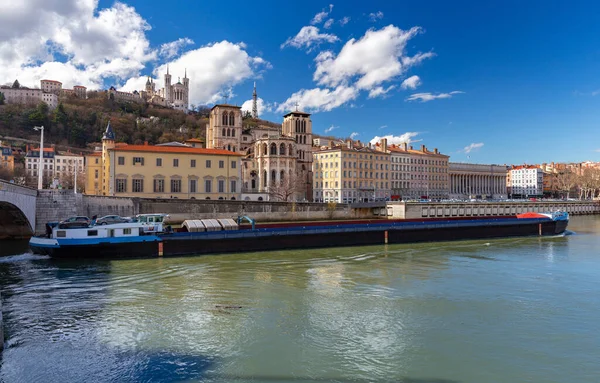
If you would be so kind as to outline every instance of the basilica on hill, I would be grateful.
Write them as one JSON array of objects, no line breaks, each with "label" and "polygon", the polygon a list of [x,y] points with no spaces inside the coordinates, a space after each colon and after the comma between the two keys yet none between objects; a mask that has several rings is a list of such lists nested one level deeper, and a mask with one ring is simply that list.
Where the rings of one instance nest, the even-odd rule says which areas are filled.
[{"label": "basilica on hill", "polygon": [[308,113],[297,110],[284,114],[282,126],[263,123],[258,119],[256,85],[253,94],[253,105],[252,116],[259,124],[252,126],[243,124],[241,107],[227,104],[217,104],[211,110],[209,123],[206,134],[206,148],[230,150],[244,155],[241,161],[242,171],[242,198],[248,200],[312,201],[312,122]]}]

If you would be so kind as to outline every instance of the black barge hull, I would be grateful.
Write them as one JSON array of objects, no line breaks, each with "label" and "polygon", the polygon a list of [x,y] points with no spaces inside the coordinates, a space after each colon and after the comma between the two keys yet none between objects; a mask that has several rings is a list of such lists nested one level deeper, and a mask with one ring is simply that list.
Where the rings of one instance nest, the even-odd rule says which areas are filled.
[{"label": "black barge hull", "polygon": [[34,253],[47,254],[56,258],[100,258],[109,259],[147,257],[194,255],[229,253],[254,252],[293,249],[338,247],[446,241],[532,236],[550,236],[562,234],[566,229],[568,221],[537,220],[511,220],[487,220],[464,222],[439,221],[393,226],[383,224],[375,225],[340,225],[333,227],[304,227],[296,226],[292,228],[226,231],[194,233],[166,233],[146,238],[140,237],[140,242],[93,245],[75,245],[37,249],[32,246]]}]

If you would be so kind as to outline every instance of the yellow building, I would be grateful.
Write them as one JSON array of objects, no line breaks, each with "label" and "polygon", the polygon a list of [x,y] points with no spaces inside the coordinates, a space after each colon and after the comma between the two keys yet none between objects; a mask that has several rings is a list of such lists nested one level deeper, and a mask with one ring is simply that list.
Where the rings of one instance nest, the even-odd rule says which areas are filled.
[{"label": "yellow building", "polygon": [[344,203],[383,200],[390,198],[391,193],[389,176],[390,164],[390,154],[378,151],[368,146],[357,145],[348,140],[345,145],[329,146],[313,152],[313,172],[314,176],[313,189],[315,202],[340,202]]},{"label": "yellow building", "polygon": [[[115,142],[114,133],[109,123],[102,140],[102,154],[90,155],[87,161],[87,168],[86,194],[151,198],[210,199],[239,199],[241,194],[241,176],[240,155],[226,150],[195,148],[185,144],[153,145],[129,145]],[[98,157],[100,166],[96,161]]]}]

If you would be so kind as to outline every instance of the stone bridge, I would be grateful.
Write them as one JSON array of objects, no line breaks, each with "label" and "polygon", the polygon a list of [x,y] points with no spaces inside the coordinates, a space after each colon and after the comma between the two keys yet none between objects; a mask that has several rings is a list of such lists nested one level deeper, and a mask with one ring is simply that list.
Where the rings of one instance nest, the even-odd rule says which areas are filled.
[{"label": "stone bridge", "polygon": [[30,236],[35,231],[36,225],[36,214],[37,190],[0,180],[0,239],[7,238],[25,238]]}]

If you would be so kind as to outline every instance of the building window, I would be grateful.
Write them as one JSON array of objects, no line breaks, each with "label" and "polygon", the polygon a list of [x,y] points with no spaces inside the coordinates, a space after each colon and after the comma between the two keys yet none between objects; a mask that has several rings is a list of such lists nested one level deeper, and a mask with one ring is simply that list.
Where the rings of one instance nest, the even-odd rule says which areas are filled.
[{"label": "building window", "polygon": [[142,157],[133,157],[133,165],[135,165],[139,163],[139,164],[143,166],[144,164],[144,158]]},{"label": "building window", "polygon": [[193,158],[190,162],[190,166],[193,168],[197,167],[196,166],[196,160],[194,159]]},{"label": "building window", "polygon": [[212,184],[211,180],[205,180],[205,192],[207,193],[211,193],[212,191]]},{"label": "building window", "polygon": [[157,158],[156,161],[156,165],[157,167],[161,167],[162,165],[162,158]]},{"label": "building window", "polygon": [[116,191],[119,193],[125,193],[127,190],[127,180],[125,179],[117,179],[116,182]]},{"label": "building window", "polygon": [[132,192],[137,193],[142,193],[143,191],[143,179],[133,179],[132,184]]},{"label": "building window", "polygon": [[196,193],[197,191],[197,181],[193,179],[191,179],[189,185],[189,192],[192,193]]},{"label": "building window", "polygon": [[154,187],[153,189],[155,193],[164,193],[164,179],[154,179]]},{"label": "building window", "polygon": [[206,160],[206,168],[211,168],[211,160]]},{"label": "building window", "polygon": [[179,160],[177,159],[173,159],[173,167],[178,167],[179,163]]},{"label": "building window", "polygon": [[[118,157],[118,165],[124,165],[125,163],[125,158],[123,157]],[[135,162],[134,163],[135,165]]]},{"label": "building window", "polygon": [[231,161],[231,168],[234,169],[235,169],[237,165],[236,166],[237,162],[235,161]]},{"label": "building window", "polygon": [[219,163],[219,168],[224,168],[224,161],[220,160]]},{"label": "building window", "polygon": [[99,170],[97,169],[93,172],[95,172],[95,177],[93,178],[98,179],[99,177]]},{"label": "building window", "polygon": [[235,193],[237,192],[236,189],[237,184],[235,180],[231,180],[230,183],[230,191],[231,193]]},{"label": "building window", "polygon": [[225,186],[225,181],[223,180],[218,180],[218,192],[220,193],[224,193],[225,191],[224,184]]},{"label": "building window", "polygon": [[171,182],[171,193],[180,193],[181,191],[181,180],[177,179],[172,179]]},{"label": "building window", "polygon": [[97,157],[95,160],[95,164],[99,164],[99,160]]}]

